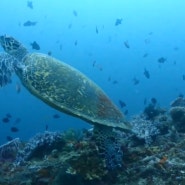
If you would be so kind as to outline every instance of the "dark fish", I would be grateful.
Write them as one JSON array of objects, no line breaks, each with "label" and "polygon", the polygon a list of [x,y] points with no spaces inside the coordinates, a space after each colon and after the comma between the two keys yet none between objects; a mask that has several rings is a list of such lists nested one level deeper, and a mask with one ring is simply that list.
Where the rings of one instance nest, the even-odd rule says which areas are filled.
[{"label": "dark fish", "polygon": [[19,124],[21,122],[21,118],[16,118],[16,121],[15,119],[14,124]]},{"label": "dark fish", "polygon": [[144,74],[147,79],[151,78],[150,77],[150,74],[148,70],[144,69]]},{"label": "dark fish", "polygon": [[180,49],[178,47],[174,47],[174,51],[178,51]]},{"label": "dark fish", "polygon": [[27,7],[30,7],[28,8],[33,9],[33,5],[32,1],[27,1]]},{"label": "dark fish", "polygon": [[76,47],[78,43],[77,39],[74,44]]},{"label": "dark fish", "polygon": [[71,29],[72,28],[72,24],[71,23],[68,25],[68,29]]},{"label": "dark fish", "polygon": [[167,59],[163,57],[162,57],[158,59],[159,64],[160,63],[164,63]]},{"label": "dark fish", "polygon": [[111,80],[111,76],[109,76],[108,79],[109,83]]},{"label": "dark fish", "polygon": [[78,15],[77,11],[75,10],[73,10],[73,15],[77,17]]},{"label": "dark fish", "polygon": [[55,114],[54,113],[53,118],[57,119],[61,117],[60,116],[59,114]]},{"label": "dark fish", "polygon": [[45,131],[48,131],[48,125],[46,123],[45,127]]},{"label": "dark fish", "polygon": [[6,115],[7,118],[12,118],[12,115],[8,113]]},{"label": "dark fish", "polygon": [[35,40],[32,44],[31,42],[32,49],[39,50],[40,50],[40,47],[36,41]]},{"label": "dark fish", "polygon": [[122,23],[122,19],[118,19],[120,18],[116,19],[115,26],[117,26],[121,24]]},{"label": "dark fish", "polygon": [[124,115],[128,115],[128,110],[125,110],[124,113]]},{"label": "dark fish", "polygon": [[184,98],[184,96],[181,92],[178,96],[179,97]]},{"label": "dark fish", "polygon": [[185,80],[185,75],[183,73],[182,79]]},{"label": "dark fish", "polygon": [[6,139],[8,141],[12,141],[13,139],[13,137],[9,136],[7,136]]},{"label": "dark fish", "polygon": [[18,132],[20,130],[16,127],[11,127],[11,132]]},{"label": "dark fish", "polygon": [[103,69],[103,67],[99,64],[96,65],[96,66],[98,70],[102,71]]},{"label": "dark fish", "polygon": [[51,56],[52,54],[52,52],[50,51],[48,51],[48,55]]},{"label": "dark fish", "polygon": [[7,117],[5,117],[1,120],[5,123],[7,123],[11,120]]},{"label": "dark fish", "polygon": [[143,56],[143,58],[146,58],[148,55],[148,53],[145,53]]},{"label": "dark fish", "polygon": [[62,44],[60,44],[59,48],[62,52],[62,48],[63,48]]},{"label": "dark fish", "polygon": [[98,35],[99,32],[97,26],[96,27],[96,32]]},{"label": "dark fish", "polygon": [[144,105],[148,104],[147,103],[147,98],[145,98],[144,101]]},{"label": "dark fish", "polygon": [[151,98],[151,103],[154,105],[156,105],[157,101],[157,99],[155,98]]},{"label": "dark fish", "polygon": [[111,83],[116,84],[119,82],[116,80],[115,80]]},{"label": "dark fish", "polygon": [[129,43],[127,42],[129,41],[124,41],[124,43],[125,47],[129,49],[130,47]]},{"label": "dark fish", "polygon": [[134,85],[140,84],[139,83],[140,81],[136,78],[134,76],[133,81]]},{"label": "dark fish", "polygon": [[120,107],[122,108],[126,106],[126,103],[121,100],[119,100]]},{"label": "dark fish", "polygon": [[25,26],[34,26],[38,23],[37,22],[27,21],[22,25]]},{"label": "dark fish", "polygon": [[16,92],[19,93],[21,92],[21,87],[20,83],[17,82],[16,85]]},{"label": "dark fish", "polygon": [[93,67],[95,67],[96,63],[96,61],[93,61]]}]

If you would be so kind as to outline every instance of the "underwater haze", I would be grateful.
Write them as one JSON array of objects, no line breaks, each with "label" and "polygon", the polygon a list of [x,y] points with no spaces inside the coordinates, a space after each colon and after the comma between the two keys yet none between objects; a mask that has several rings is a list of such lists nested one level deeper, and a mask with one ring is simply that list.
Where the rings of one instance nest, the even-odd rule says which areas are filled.
[{"label": "underwater haze", "polygon": [[[154,98],[159,106],[168,108],[171,101],[180,95],[184,96],[185,90],[185,58],[184,54],[185,48],[185,28],[183,20],[185,20],[185,1],[181,0],[176,1],[172,0],[84,0],[38,0],[27,1],[25,0],[1,0],[0,3],[0,35],[6,34],[12,36],[17,39],[27,47],[30,52],[36,52],[48,54],[76,68],[87,76],[100,86],[125,115],[128,120],[134,115],[141,113],[149,102]],[[0,142],[1,144],[12,138],[20,137],[23,140],[27,140],[36,133],[48,130],[52,131],[59,130],[88,128],[92,127],[88,123],[60,112],[50,107],[37,98],[32,95],[24,88],[16,75],[12,77],[12,83],[0,89]],[[0,51],[3,52],[3,47]]]}]

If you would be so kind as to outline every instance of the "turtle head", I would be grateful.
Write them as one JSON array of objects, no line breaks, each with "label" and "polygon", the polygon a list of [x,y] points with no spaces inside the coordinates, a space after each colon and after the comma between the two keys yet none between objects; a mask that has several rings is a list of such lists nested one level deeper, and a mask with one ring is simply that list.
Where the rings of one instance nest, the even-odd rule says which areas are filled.
[{"label": "turtle head", "polygon": [[28,53],[27,49],[18,41],[12,37],[11,36],[3,35],[4,36],[0,36],[0,43],[3,48],[5,51],[6,52],[11,55],[13,56],[20,61],[22,60],[24,56]]}]

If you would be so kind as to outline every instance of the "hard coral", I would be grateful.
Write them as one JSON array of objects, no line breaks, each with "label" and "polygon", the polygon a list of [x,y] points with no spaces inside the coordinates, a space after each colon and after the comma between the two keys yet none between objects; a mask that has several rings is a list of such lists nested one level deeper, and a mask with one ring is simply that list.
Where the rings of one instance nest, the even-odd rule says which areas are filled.
[{"label": "hard coral", "polygon": [[65,141],[64,143],[63,135],[61,133],[55,132],[47,132],[49,131],[43,133],[39,133],[35,136],[29,140],[29,141],[23,149],[23,150],[18,153],[17,157],[16,162],[20,163],[21,162],[32,159],[33,158],[42,158],[46,155],[50,153],[51,153],[52,150],[56,149],[61,150],[64,145]]},{"label": "hard coral", "polygon": [[13,139],[13,140],[6,143],[0,146],[0,161],[5,161],[9,160],[10,161],[14,161],[16,157],[18,151],[21,143],[19,139],[20,138],[17,138]]},{"label": "hard coral", "polygon": [[170,110],[170,114],[174,125],[177,131],[182,132],[184,133],[185,131],[185,107],[177,106],[176,107],[172,107]]}]

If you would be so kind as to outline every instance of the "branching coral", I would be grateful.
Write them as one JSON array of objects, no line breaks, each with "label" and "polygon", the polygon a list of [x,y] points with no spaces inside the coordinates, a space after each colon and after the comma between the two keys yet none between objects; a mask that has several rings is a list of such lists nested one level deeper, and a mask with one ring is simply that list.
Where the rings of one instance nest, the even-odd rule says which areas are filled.
[{"label": "branching coral", "polygon": [[132,127],[133,126],[132,130],[136,135],[139,139],[144,139],[144,140],[146,144],[146,145],[150,145],[153,141],[153,137],[159,134],[160,132],[160,130],[158,128],[160,124],[159,123],[159,122],[148,120],[147,120],[140,116],[135,117],[131,122]]}]

